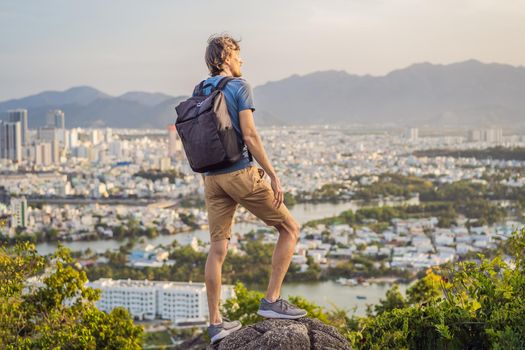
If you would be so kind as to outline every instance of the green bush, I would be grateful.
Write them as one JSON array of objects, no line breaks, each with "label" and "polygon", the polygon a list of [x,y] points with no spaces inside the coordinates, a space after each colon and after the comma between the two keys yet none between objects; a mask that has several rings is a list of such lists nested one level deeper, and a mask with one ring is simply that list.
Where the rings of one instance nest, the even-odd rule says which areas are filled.
[{"label": "green bush", "polygon": [[136,326],[126,310],[118,308],[107,314],[97,309],[94,303],[99,297],[99,291],[86,287],[87,275],[76,267],[68,249],[62,247],[48,260],[37,253],[34,244],[22,243],[9,248],[0,245],[0,349],[141,349],[143,329]]},{"label": "green bush", "polygon": [[351,330],[346,334],[356,349],[525,349],[525,266],[522,255],[525,250],[525,230],[514,234],[508,242],[505,250],[510,253],[509,260],[499,256],[489,259],[482,256],[475,262],[464,262],[431,271],[407,291],[408,301],[393,292],[375,308],[376,314],[358,320],[357,330]]}]

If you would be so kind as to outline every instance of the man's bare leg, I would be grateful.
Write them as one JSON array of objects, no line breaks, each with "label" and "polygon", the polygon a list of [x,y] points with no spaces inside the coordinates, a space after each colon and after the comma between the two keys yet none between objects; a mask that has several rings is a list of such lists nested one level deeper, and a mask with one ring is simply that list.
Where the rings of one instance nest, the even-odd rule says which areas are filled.
[{"label": "man's bare leg", "polygon": [[210,248],[205,267],[205,280],[207,295],[210,320],[210,324],[217,324],[223,322],[220,315],[219,306],[221,293],[222,271],[222,266],[227,254],[228,244],[229,240],[225,239],[219,241],[211,242]]},{"label": "man's bare leg", "polygon": [[290,215],[286,221],[275,227],[279,232],[279,237],[272,256],[272,270],[265,299],[273,303],[280,295],[281,287],[285,276],[290,264],[299,235],[300,227],[293,217]]}]

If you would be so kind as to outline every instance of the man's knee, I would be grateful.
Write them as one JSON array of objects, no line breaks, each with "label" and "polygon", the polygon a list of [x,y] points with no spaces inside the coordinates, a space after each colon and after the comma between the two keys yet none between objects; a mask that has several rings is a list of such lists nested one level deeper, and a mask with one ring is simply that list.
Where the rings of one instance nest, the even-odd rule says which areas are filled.
[{"label": "man's knee", "polygon": [[291,216],[289,216],[283,223],[277,226],[277,228],[280,234],[286,234],[288,235],[296,241],[299,239],[300,230],[300,226],[298,222]]},{"label": "man's knee", "polygon": [[208,257],[210,257],[216,260],[220,260],[222,263],[225,259],[228,251],[228,241],[226,238],[225,240],[217,241],[211,243],[210,248],[208,253]]}]

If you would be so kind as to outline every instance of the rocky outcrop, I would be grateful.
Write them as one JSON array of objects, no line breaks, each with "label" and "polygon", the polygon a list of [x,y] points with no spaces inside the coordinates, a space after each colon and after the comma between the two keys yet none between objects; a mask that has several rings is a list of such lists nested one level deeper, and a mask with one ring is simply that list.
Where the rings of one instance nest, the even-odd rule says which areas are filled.
[{"label": "rocky outcrop", "polygon": [[344,337],[333,327],[325,324],[315,319],[307,318],[302,318],[297,320],[269,319],[263,321],[256,324],[245,327],[222,340],[218,343],[208,347],[209,350],[298,350],[304,349],[317,350],[350,350],[352,349]]}]

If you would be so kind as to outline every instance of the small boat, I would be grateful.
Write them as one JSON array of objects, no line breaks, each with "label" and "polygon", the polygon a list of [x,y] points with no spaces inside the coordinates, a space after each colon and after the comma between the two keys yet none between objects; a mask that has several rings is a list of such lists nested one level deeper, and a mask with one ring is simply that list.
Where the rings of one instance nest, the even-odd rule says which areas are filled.
[{"label": "small boat", "polygon": [[356,298],[362,300],[368,299],[367,298],[367,297],[362,295],[357,295]]}]

